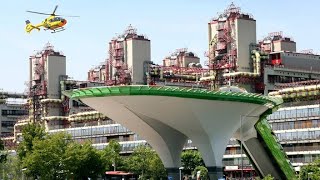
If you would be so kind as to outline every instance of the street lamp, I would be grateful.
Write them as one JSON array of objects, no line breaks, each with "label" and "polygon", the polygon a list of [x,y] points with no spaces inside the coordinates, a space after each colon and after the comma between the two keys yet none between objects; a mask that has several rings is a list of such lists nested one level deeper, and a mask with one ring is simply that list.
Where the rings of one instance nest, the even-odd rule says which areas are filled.
[{"label": "street lamp", "polygon": [[308,180],[310,180],[309,174],[310,175],[312,175],[314,173],[312,172],[308,172],[307,177]]},{"label": "street lamp", "polygon": [[21,168],[22,174],[22,180],[26,179],[25,178],[24,170],[25,172],[27,169],[28,168],[23,168],[22,170]]},{"label": "street lamp", "polygon": [[178,179],[182,180],[182,169],[183,171],[184,167],[179,167],[179,176],[180,178]]}]

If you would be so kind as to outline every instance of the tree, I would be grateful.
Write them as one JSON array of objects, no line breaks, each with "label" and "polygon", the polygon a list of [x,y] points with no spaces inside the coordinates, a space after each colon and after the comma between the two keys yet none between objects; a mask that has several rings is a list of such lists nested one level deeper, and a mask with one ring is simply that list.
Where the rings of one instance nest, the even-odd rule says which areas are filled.
[{"label": "tree", "polygon": [[274,180],[274,178],[269,174],[262,179],[264,180]]},{"label": "tree", "polygon": [[4,144],[2,140],[0,138],[0,164],[4,163],[5,162],[7,158],[7,154],[4,150]]},{"label": "tree", "polygon": [[93,179],[97,178],[97,175],[101,174],[104,170],[104,165],[101,157],[97,149],[95,149],[89,142],[83,143],[85,144],[80,144],[73,142],[68,145],[68,146],[65,152],[64,157],[63,163],[68,177],[74,179],[87,179],[89,178]]},{"label": "tree", "polygon": [[105,148],[103,149],[102,156],[105,162],[105,166],[107,170],[110,170],[123,169],[124,164],[123,159],[120,155],[121,147],[118,141],[114,140],[111,140]]},{"label": "tree", "polygon": [[68,145],[71,137],[64,133],[57,133],[55,134],[49,135],[44,139],[34,139],[32,142],[32,152],[27,152],[26,156],[22,160],[24,169],[26,168],[25,174],[32,177],[41,177],[41,179],[65,179],[66,177],[65,169],[66,169],[65,165],[63,164],[64,160],[64,153]]},{"label": "tree", "polygon": [[309,164],[302,167],[299,174],[301,180],[316,180],[320,179],[320,159],[318,159],[313,162]]},{"label": "tree", "polygon": [[129,170],[134,173],[140,175],[140,179],[148,179],[146,178],[155,179],[160,179],[164,177],[166,177],[166,171],[158,155],[150,147],[142,146],[138,146],[134,151],[128,158],[127,161],[128,170]]},{"label": "tree", "polygon": [[28,123],[22,130],[22,136],[23,140],[19,145],[17,150],[20,160],[21,160],[25,157],[27,153],[31,153],[33,149],[33,142],[36,140],[43,140],[46,134],[44,128],[42,128],[40,124],[32,123]]},{"label": "tree", "polygon": [[194,169],[193,174],[194,178],[195,177],[197,176],[197,172],[200,171],[200,176],[201,180],[209,180],[208,173],[208,169],[206,167],[202,166],[198,166]]},{"label": "tree", "polygon": [[150,174],[152,179],[158,180],[163,178],[164,180],[167,175],[166,169],[165,168],[160,158],[156,152],[154,151],[152,151],[152,154],[150,164],[150,170],[151,174]]},{"label": "tree", "polygon": [[262,179],[259,178],[261,177],[257,177],[256,180],[274,180],[274,177],[273,177],[269,174]]},{"label": "tree", "polygon": [[2,173],[2,179],[18,180],[24,179],[22,177],[22,170],[21,162],[17,156],[15,155],[8,155],[7,158],[6,162],[3,163],[0,167],[1,172],[5,172],[6,173]]},{"label": "tree", "polygon": [[193,150],[187,150],[183,152],[182,151],[181,159],[181,163],[184,168],[183,172],[186,174],[191,175],[191,174],[197,166],[204,166],[204,161],[203,163],[202,157],[199,151]]},{"label": "tree", "polygon": [[128,159],[128,165],[129,170],[135,173],[135,174],[139,174],[142,178],[143,179],[150,176],[150,172],[149,165],[151,161],[150,157],[152,156],[152,150],[149,148],[144,146],[140,146],[136,148],[135,149],[133,153],[132,153]]}]

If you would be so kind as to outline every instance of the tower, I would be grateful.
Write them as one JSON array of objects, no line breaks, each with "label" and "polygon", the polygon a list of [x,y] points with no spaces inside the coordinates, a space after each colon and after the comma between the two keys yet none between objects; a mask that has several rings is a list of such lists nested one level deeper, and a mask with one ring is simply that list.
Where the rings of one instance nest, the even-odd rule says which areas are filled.
[{"label": "tower", "polygon": [[209,50],[207,55],[209,59],[207,65],[209,66],[213,88],[218,88],[219,86],[226,85],[228,79],[223,76],[225,73],[244,72],[250,72],[252,68],[250,61],[250,44],[256,43],[256,22],[251,15],[242,13],[239,7],[237,7],[232,3],[226,10],[217,17],[212,19],[208,24],[209,38]]},{"label": "tower", "polygon": [[123,34],[119,36],[112,39],[109,43],[109,58],[106,64],[106,85],[127,84],[143,84],[144,80],[144,63],[151,61],[151,55],[150,40],[143,35],[138,35],[137,30],[130,25]]},{"label": "tower", "polygon": [[47,118],[53,116],[57,117],[61,115],[61,111],[60,88],[60,81],[62,77],[65,77],[66,73],[66,57],[60,52],[54,51],[53,46],[49,43],[47,43],[42,51],[37,52],[37,53],[29,58],[30,81],[29,86],[29,105],[31,106],[30,110],[29,119],[33,122],[46,122],[46,126],[53,123],[54,125],[55,121]]}]

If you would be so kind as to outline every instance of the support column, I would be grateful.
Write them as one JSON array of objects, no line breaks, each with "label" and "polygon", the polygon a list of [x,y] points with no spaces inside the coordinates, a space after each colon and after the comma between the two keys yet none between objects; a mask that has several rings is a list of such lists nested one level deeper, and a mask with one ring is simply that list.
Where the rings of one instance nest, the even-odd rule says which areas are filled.
[{"label": "support column", "polygon": [[168,176],[168,180],[180,180],[179,177],[180,179],[179,172],[179,168],[166,168]]},{"label": "support column", "polygon": [[217,166],[211,166],[207,167],[208,171],[209,179],[212,180],[222,179],[224,176],[223,171],[223,167]]}]

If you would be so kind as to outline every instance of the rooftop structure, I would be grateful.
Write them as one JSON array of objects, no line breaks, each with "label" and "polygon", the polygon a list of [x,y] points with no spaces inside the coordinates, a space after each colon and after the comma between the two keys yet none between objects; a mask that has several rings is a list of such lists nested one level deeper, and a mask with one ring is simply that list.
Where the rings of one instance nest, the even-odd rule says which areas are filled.
[{"label": "rooftop structure", "polygon": [[91,82],[104,82],[106,81],[105,77],[106,79],[106,72],[105,63],[103,63],[101,64],[97,66],[96,66],[88,71],[88,76],[87,80]]},{"label": "rooftop structure", "polygon": [[200,59],[200,58],[193,53],[188,51],[187,48],[181,48],[183,49],[178,49],[173,53],[169,56],[165,57],[165,58],[163,61],[163,66],[168,66],[185,67],[197,67],[201,68]]},{"label": "rooftop structure", "polygon": [[260,46],[262,51],[270,53],[272,52],[285,51],[296,52],[296,42],[290,37],[284,36],[282,31],[278,32],[273,32],[268,34],[268,36],[258,42]]}]

